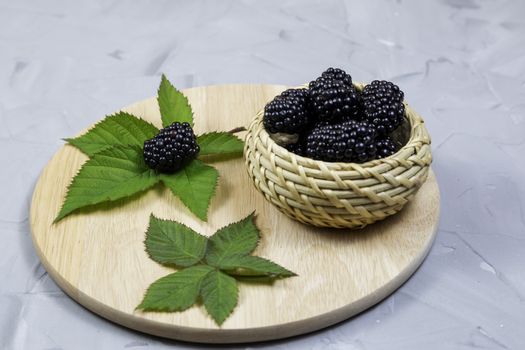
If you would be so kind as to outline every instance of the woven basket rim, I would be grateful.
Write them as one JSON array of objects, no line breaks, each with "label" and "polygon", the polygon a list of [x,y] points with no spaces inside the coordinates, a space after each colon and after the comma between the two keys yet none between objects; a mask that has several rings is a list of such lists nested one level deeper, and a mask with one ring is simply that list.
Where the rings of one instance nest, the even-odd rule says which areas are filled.
[{"label": "woven basket rim", "polygon": [[[410,128],[410,135],[406,143],[395,153],[385,158],[375,159],[363,163],[349,162],[329,162],[320,160],[316,160],[311,158],[299,155],[289,151],[275,142],[263,126],[260,131],[262,137],[268,137],[268,145],[273,149],[277,149],[288,153],[291,159],[299,160],[303,163],[321,164],[329,168],[335,167],[340,168],[337,170],[352,170],[357,167],[364,168],[371,168],[395,160],[400,153],[414,147],[410,144],[414,142],[421,141],[422,137],[418,137],[418,133],[414,133],[414,126],[418,124],[424,124],[424,120],[411,108],[405,100],[403,102],[405,106],[405,118],[409,122]],[[256,122],[262,123],[262,120],[264,112],[264,106],[256,115]],[[356,88],[361,89],[368,84],[360,82],[353,82],[353,84]],[[288,87],[288,89],[293,89],[308,88],[308,83],[294,87]],[[428,134],[425,129],[425,133],[428,138]]]}]

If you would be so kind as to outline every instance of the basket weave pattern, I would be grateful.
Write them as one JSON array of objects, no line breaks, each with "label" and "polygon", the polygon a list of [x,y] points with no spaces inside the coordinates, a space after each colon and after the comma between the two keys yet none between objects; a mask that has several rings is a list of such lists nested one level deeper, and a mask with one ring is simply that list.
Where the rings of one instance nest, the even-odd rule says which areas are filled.
[{"label": "basket weave pattern", "polygon": [[430,137],[420,116],[406,104],[406,117],[410,124],[410,136],[408,142],[395,154],[389,157],[360,164],[354,163],[340,163],[319,161],[297,155],[278,145],[265,130],[263,124],[263,111],[259,112],[249,128],[246,138],[244,153],[248,171],[257,189],[272,203],[287,215],[301,222],[321,227],[348,228],[360,228],[398,212],[415,194],[426,179],[431,161]]}]

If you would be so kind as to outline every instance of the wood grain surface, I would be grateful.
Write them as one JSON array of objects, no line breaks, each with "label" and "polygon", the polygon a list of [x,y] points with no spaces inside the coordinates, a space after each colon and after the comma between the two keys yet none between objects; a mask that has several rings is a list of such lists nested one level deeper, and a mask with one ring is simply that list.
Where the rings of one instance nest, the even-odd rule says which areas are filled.
[{"label": "wood grain surface", "polygon": [[[34,245],[48,273],[68,295],[90,310],[112,321],[143,332],[180,340],[215,343],[249,342],[281,338],[313,331],[344,320],[375,304],[391,293],[410,277],[426,256],[435,236],[439,214],[439,191],[433,172],[415,197],[399,214],[358,231],[313,228],[294,221],[279,212],[256,191],[246,171],[243,158],[215,163],[221,175],[217,195],[212,201],[208,223],[200,222],[166,189],[159,186],[128,201],[119,202],[112,206],[101,206],[69,216],[57,224],[52,224],[64,198],[68,184],[87,157],[73,147],[66,145],[59,150],[43,171],[34,191],[30,216]],[[262,240],[256,252],[296,272],[300,276],[276,282],[272,285],[240,283],[239,303],[234,312],[221,327],[217,327],[201,305],[181,313],[155,313],[134,311],[147,287],[155,280],[173,271],[150,260],[144,250],[143,243],[150,213],[162,218],[181,221],[199,232],[209,235],[222,226],[246,216],[254,210],[258,213],[257,222],[262,231]],[[188,89],[184,91],[192,104],[196,120],[196,132],[227,130],[240,126],[247,126],[258,110],[285,87],[270,85],[229,85]],[[125,110],[159,125],[160,117],[155,98],[129,105]]]}]

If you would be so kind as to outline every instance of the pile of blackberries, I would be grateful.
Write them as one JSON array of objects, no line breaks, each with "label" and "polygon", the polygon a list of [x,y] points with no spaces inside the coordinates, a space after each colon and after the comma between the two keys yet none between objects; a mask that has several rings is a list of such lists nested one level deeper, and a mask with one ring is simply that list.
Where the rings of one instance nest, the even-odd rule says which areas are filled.
[{"label": "pile of blackberries", "polygon": [[299,155],[330,162],[355,162],[360,163],[389,156],[397,152],[400,147],[392,138],[392,133],[403,123],[405,115],[404,95],[397,85],[387,81],[376,80],[365,86],[361,92],[353,85],[351,76],[341,69],[329,68],[319,77],[310,83],[308,88],[286,90],[265,106],[263,124],[268,132],[279,142],[279,136],[295,135],[284,139],[297,141],[293,143],[280,143],[288,150]]}]

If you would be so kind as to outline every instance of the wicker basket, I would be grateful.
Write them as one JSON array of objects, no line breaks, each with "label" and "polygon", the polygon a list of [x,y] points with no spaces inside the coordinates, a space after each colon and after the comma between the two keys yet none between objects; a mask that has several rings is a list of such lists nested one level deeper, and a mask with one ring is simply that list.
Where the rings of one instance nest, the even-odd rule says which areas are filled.
[{"label": "wicker basket", "polygon": [[[360,228],[396,213],[412,198],[427,178],[431,159],[430,137],[420,116],[406,104],[406,130],[408,142],[396,153],[389,157],[360,164],[350,163],[323,162],[300,156],[290,152],[276,143],[265,130],[263,124],[263,111],[259,112],[251,124],[247,133],[244,153],[248,172],[258,190],[272,203],[288,216],[301,222],[320,227],[349,228]],[[359,90],[363,89],[363,84],[355,84]]]}]

